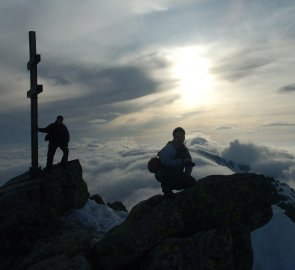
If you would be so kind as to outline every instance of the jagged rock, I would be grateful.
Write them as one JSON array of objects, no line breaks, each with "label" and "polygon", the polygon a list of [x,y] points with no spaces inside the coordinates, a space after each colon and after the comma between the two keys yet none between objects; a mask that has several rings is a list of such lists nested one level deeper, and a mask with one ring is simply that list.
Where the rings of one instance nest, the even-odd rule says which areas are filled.
[{"label": "jagged rock", "polygon": [[5,217],[0,224],[0,258],[4,258],[12,255],[13,254],[17,256],[22,256],[32,249],[36,242],[40,239],[48,238],[56,232],[59,222],[58,214],[51,208],[38,202],[29,202],[23,206],[23,209],[18,211],[12,211],[10,215]]},{"label": "jagged rock", "polygon": [[119,201],[114,201],[116,202],[108,202],[107,205],[108,206],[114,210],[117,211],[123,211],[128,212],[126,208],[123,203]]},{"label": "jagged rock", "polygon": [[94,196],[93,194],[90,198],[90,199],[95,201],[96,203],[100,204],[105,205],[105,203],[100,195],[96,194]]},{"label": "jagged rock", "polygon": [[[212,176],[199,180],[194,188],[177,193],[175,199],[165,199],[160,194],[138,204],[132,209],[125,222],[115,227],[93,246],[93,236],[90,230],[69,231],[60,223],[60,217],[70,209],[82,207],[89,197],[87,186],[82,177],[82,170],[79,160],[69,162],[67,170],[55,165],[52,174],[41,178],[31,179],[27,173],[13,179],[0,188],[0,269],[28,270],[51,269],[59,270],[78,269],[92,270],[93,261],[96,269],[133,269],[140,270],[163,269],[203,269],[246,270],[251,269],[253,260],[250,235],[251,231],[267,223],[272,216],[271,203],[282,199],[274,190],[271,183],[272,179],[257,174],[237,174],[229,176]],[[107,204],[117,211],[128,211],[121,202]]]},{"label": "jagged rock", "polygon": [[89,197],[87,185],[82,177],[82,169],[79,160],[68,161],[67,170],[57,165],[54,166],[52,174],[48,175],[43,172],[39,178],[31,179],[28,172],[12,179],[0,188],[0,269],[16,269],[18,264],[38,243],[55,235],[60,225],[60,217],[71,208],[80,208],[85,204]]},{"label": "jagged rock", "polygon": [[29,270],[59,270],[93,270],[92,266],[86,258],[82,256],[81,255],[69,258],[64,255],[56,255],[58,256],[51,257],[32,266],[26,269]]},{"label": "jagged rock", "polygon": [[[273,194],[272,179],[257,174],[235,174],[230,176],[210,176],[198,181],[195,187],[179,192],[174,199],[165,199],[159,195],[153,197],[136,205],[131,211],[125,222],[109,231],[94,247],[94,259],[98,268],[109,269],[181,269],[165,263],[171,255],[170,262],[174,260],[177,265],[181,265],[179,261],[181,256],[187,256],[183,253],[179,257],[168,252],[162,251],[163,257],[155,255],[164,248],[173,246],[176,242],[182,246],[187,243],[195,246],[193,260],[198,260],[198,264],[191,261],[193,267],[187,269],[250,269],[253,263],[250,236],[251,231],[267,223],[272,216],[271,202]],[[224,257],[212,261],[213,257],[208,255],[205,260],[198,259],[199,252],[198,247],[202,249],[201,255],[207,245],[213,247],[224,241],[224,248],[230,251],[232,258]],[[203,236],[211,230],[215,230],[214,237]],[[226,242],[223,237],[222,230],[226,231],[228,236]],[[217,262],[219,266],[226,265],[230,268],[214,268]],[[147,262],[138,267],[140,260]],[[212,242],[202,241],[204,237]],[[238,266],[242,260],[244,266]],[[242,231],[234,228],[244,228]]]},{"label": "jagged rock", "polygon": [[53,258],[62,254],[68,258],[73,258],[77,256],[82,256],[89,259],[91,254],[92,246],[92,241],[93,235],[89,231],[83,230],[78,230],[73,232],[66,232],[55,239],[49,243],[45,243],[41,245],[30,254],[24,258],[20,264],[20,268],[26,269],[30,266],[37,264],[38,262],[48,260],[49,258]]},{"label": "jagged rock", "polygon": [[[82,177],[82,169],[79,160],[68,161],[67,170],[55,164],[52,174],[44,174],[38,178],[31,179],[28,172],[9,181],[0,188],[0,204],[1,214],[6,214],[1,211],[19,210],[23,204],[33,201],[36,201],[53,208],[61,215],[72,208],[81,208],[89,198],[89,194],[87,185]],[[0,223],[1,221],[1,215],[0,217]]]},{"label": "jagged rock", "polygon": [[[252,255],[251,246],[248,236],[248,231],[245,227],[231,228],[223,227],[219,228],[197,233],[190,237],[179,238],[181,237],[172,237],[166,239],[152,250],[147,256],[140,259],[139,267],[138,269],[188,269],[213,269],[236,270],[251,269],[251,265]],[[235,250],[238,244],[241,247],[240,252],[244,256],[237,256]],[[246,237],[239,239],[236,235],[243,235]]]},{"label": "jagged rock", "polygon": [[273,183],[272,183],[276,191],[274,194],[273,198],[273,202],[275,203],[281,208],[285,210],[285,214],[295,223],[295,193],[293,188],[284,183],[280,183],[279,181],[274,180]]}]

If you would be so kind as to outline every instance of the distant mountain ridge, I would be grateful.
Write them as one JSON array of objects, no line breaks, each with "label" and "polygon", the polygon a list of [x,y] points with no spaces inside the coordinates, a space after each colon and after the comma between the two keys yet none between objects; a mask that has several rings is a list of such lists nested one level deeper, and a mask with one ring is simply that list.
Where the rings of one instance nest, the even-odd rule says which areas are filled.
[{"label": "distant mountain ridge", "polygon": [[295,190],[285,183],[282,183],[276,180],[275,179],[272,183],[274,187],[277,191],[277,200],[275,201],[277,205],[281,208],[285,210],[285,214],[295,223]]},{"label": "distant mountain ridge", "polygon": [[231,160],[226,159],[216,154],[204,149],[194,146],[193,150],[192,151],[211,160],[215,162],[219,165],[224,166],[228,168],[234,172],[239,173],[246,173],[250,171],[251,169],[249,165],[247,164],[241,164]]}]

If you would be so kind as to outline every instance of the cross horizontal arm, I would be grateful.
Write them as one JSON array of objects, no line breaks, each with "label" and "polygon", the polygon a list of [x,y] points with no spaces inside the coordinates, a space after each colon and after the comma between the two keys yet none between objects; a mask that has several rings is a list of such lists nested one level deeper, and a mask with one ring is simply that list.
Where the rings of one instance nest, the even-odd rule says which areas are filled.
[{"label": "cross horizontal arm", "polygon": [[41,58],[40,54],[37,54],[33,56],[27,64],[27,69],[30,70],[31,70],[32,67],[37,65],[41,60]]},{"label": "cross horizontal arm", "polygon": [[43,85],[38,85],[30,89],[27,93],[27,98],[31,98],[32,96],[32,95],[36,94],[37,95],[43,91]]}]

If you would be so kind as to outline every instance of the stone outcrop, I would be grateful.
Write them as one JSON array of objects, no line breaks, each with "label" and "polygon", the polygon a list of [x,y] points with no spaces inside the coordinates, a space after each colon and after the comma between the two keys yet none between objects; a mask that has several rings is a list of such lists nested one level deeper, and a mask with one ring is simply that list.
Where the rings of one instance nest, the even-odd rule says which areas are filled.
[{"label": "stone outcrop", "polygon": [[29,270],[37,269],[47,270],[57,269],[64,269],[62,270],[71,269],[83,269],[88,270],[93,269],[90,262],[90,258],[92,247],[92,240],[93,236],[89,231],[83,230],[78,230],[73,232],[67,232],[57,236],[55,239],[47,243],[42,243],[20,262],[19,267],[21,269],[31,269]]},{"label": "stone outcrop", "polygon": [[[250,232],[267,223],[272,217],[271,204],[285,200],[277,191],[274,180],[261,175],[251,174],[236,174],[228,176],[217,175],[204,178],[198,181],[195,187],[177,193],[174,199],[168,199],[159,194],[134,206],[124,222],[106,233],[102,238],[95,238],[93,232],[86,227],[69,229],[60,221],[69,210],[82,207],[90,197],[86,184],[82,177],[82,169],[78,160],[69,161],[67,169],[55,165],[52,173],[32,180],[27,172],[11,180],[0,188],[0,269],[29,270],[49,269],[64,270],[78,269],[89,270],[134,269],[138,270],[169,269],[201,269],[247,270],[252,268],[253,260]],[[125,207],[119,202],[106,204],[116,210],[125,211]],[[97,194],[91,198],[99,203],[104,204],[103,199]]]},{"label": "stone outcrop", "polygon": [[251,231],[267,223],[272,217],[271,201],[275,192],[271,184],[272,179],[257,174],[237,174],[229,176],[210,176],[198,181],[195,187],[183,191],[177,194],[175,199],[165,199],[160,194],[136,205],[131,211],[125,222],[109,231],[94,247],[94,259],[97,269],[228,269],[251,269],[253,260],[250,235]]},{"label": "stone outcrop", "polygon": [[96,195],[93,195],[89,198],[92,200],[93,200],[98,204],[105,205],[105,203],[103,199],[99,194],[94,194]]},{"label": "stone outcrop", "polygon": [[[46,174],[43,170],[39,178],[31,179],[28,172],[10,180],[5,185],[0,188],[0,269],[17,269],[23,259],[39,245],[52,239],[56,235],[60,228],[60,217],[69,210],[73,208],[79,208],[83,206],[89,198],[89,194],[87,185],[82,177],[82,168],[78,160],[68,161],[68,167],[65,169],[55,164],[52,174]],[[59,260],[63,260],[64,264],[65,259],[60,257]],[[62,256],[63,252],[56,255]]]},{"label": "stone outcrop", "polygon": [[291,187],[284,183],[280,183],[279,181],[274,180],[273,182],[273,186],[274,186],[277,192],[275,194],[273,198],[273,202],[275,203],[281,208],[285,210],[285,214],[295,223],[295,191]]},{"label": "stone outcrop", "polygon": [[111,208],[115,211],[121,211],[128,212],[126,208],[122,202],[118,201],[113,201],[115,202],[108,202],[107,205],[108,206]]}]

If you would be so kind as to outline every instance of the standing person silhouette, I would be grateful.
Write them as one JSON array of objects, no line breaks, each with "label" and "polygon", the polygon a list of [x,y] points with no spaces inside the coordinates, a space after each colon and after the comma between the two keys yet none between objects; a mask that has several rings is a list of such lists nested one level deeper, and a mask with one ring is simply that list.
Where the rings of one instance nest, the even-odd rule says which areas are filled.
[{"label": "standing person silhouette", "polygon": [[172,189],[179,190],[191,187],[195,185],[196,181],[191,175],[192,168],[195,165],[192,161],[192,159],[188,149],[184,144],[185,136],[185,132],[183,128],[178,127],[173,130],[173,140],[168,142],[164,148],[159,152],[159,157],[162,165],[160,170],[155,174],[155,178],[161,183],[163,193],[165,197],[171,198],[175,197]]},{"label": "standing person silhouette", "polygon": [[63,120],[63,116],[59,115],[58,115],[55,122],[50,124],[45,128],[38,128],[39,133],[40,132],[47,133],[46,137],[45,135],[45,141],[49,141],[48,146],[46,169],[50,173],[52,170],[54,156],[57,149],[58,148],[62,149],[63,155],[61,161],[61,166],[65,168],[67,167],[68,156],[69,154],[68,144],[70,140],[70,135],[68,130],[66,126],[64,125]]}]

